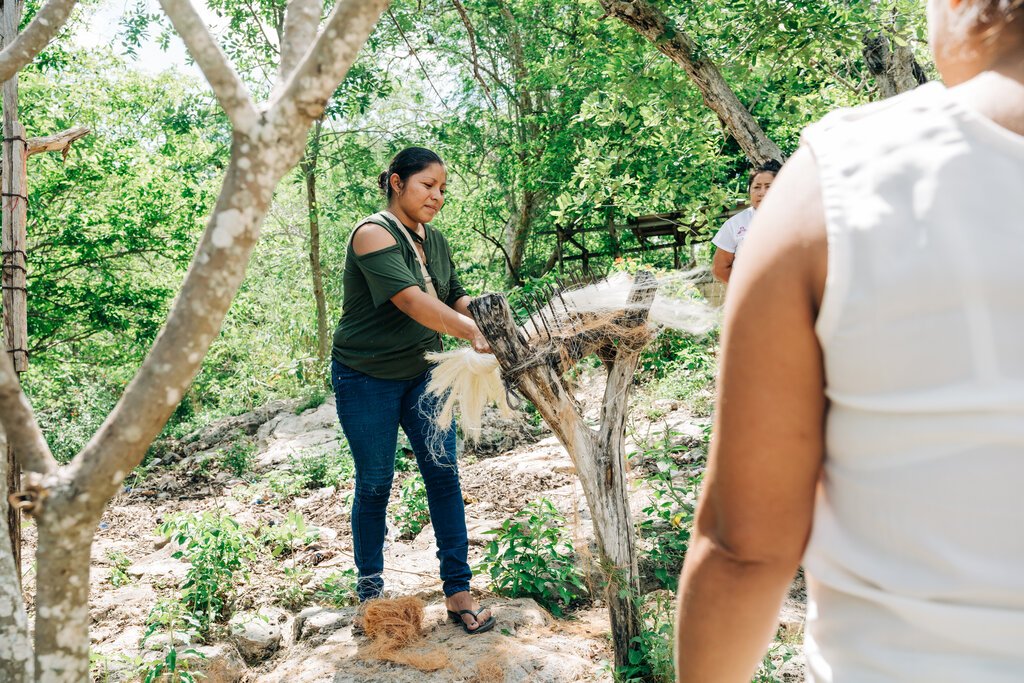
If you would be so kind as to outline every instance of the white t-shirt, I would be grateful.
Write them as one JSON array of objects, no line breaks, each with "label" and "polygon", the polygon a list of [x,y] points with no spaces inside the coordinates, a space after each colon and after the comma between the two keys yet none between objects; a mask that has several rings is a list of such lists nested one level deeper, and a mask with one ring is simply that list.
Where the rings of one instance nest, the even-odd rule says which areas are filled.
[{"label": "white t-shirt", "polygon": [[755,211],[754,207],[749,208],[727,220],[711,241],[715,246],[723,250],[737,255],[753,219]]},{"label": "white t-shirt", "polygon": [[823,351],[827,398],[824,469],[814,511],[813,529],[804,559],[809,588],[806,646],[810,682],[1018,683],[1024,679],[1024,273],[1024,139],[961,105],[938,83],[866,107],[836,112],[803,132],[819,166],[828,240],[828,276],[815,330]]}]

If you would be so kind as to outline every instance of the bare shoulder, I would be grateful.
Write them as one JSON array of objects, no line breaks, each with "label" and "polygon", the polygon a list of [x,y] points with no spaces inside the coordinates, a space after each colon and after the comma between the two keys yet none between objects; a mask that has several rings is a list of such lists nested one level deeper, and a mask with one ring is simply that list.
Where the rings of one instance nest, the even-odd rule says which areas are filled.
[{"label": "bare shoulder", "polygon": [[740,289],[777,278],[799,280],[793,283],[809,294],[816,310],[821,301],[827,270],[827,237],[820,179],[816,160],[808,147],[803,146],[793,155],[780,172],[758,211],[744,245],[743,258],[737,261],[733,282]]},{"label": "bare shoulder", "polygon": [[382,250],[398,243],[388,230],[382,226],[372,223],[366,223],[357,227],[352,243],[353,248],[356,254],[360,256]]}]

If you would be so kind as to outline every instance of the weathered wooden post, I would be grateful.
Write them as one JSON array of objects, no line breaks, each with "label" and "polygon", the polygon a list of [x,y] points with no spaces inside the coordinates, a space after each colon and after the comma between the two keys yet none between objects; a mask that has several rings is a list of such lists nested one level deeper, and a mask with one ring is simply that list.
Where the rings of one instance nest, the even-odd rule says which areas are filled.
[{"label": "weathered wooden post", "polygon": [[[7,352],[11,354],[15,370],[19,374],[27,369],[26,250],[26,197],[25,187],[26,141],[24,128],[18,121],[18,79],[16,75],[2,85],[3,126],[2,164],[3,168],[0,213],[2,217],[2,299],[4,318],[4,334]],[[0,21],[0,38],[6,48],[17,35],[22,12],[22,0],[3,0]],[[8,509],[7,522],[16,566],[20,573],[21,523],[20,510],[11,505]],[[4,457],[8,458],[7,491],[11,493],[21,490],[21,470],[13,449],[8,446]]]},{"label": "weathered wooden post", "polygon": [[[514,321],[504,294],[486,294],[471,301],[469,308],[501,367],[504,380],[532,402],[568,452],[577,470],[593,519],[602,571],[606,580],[616,667],[627,665],[633,638],[641,634],[641,619],[633,598],[640,594],[634,529],[628,501],[624,438],[629,393],[641,350],[652,335],[637,334],[642,344],[614,338],[615,331],[632,330],[647,326],[647,316],[657,288],[655,277],[647,271],[638,272],[623,315],[612,323],[605,334],[597,327],[557,341],[545,348],[530,347]],[[591,353],[598,353],[609,369],[599,426],[596,430],[586,425],[564,377],[566,358],[573,362]]]}]

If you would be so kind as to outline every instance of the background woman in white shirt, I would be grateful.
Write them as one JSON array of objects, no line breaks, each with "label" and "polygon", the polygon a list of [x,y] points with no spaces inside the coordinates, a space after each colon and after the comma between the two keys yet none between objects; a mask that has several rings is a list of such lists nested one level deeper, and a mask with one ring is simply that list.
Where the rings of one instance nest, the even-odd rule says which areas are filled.
[{"label": "background woman in white shirt", "polygon": [[835,112],[804,132],[804,144],[783,169],[761,208],[730,286],[725,311],[718,405],[707,477],[681,582],[677,630],[677,669],[681,681],[749,681],[776,628],[778,610],[801,559],[808,574],[809,599],[805,641],[810,681],[1010,682],[1024,680],[1024,277],[1024,9],[1024,0],[929,0],[931,44],[947,87],[937,83],[858,109]]},{"label": "background woman in white shirt", "polygon": [[729,281],[734,261],[757,209],[760,205],[781,167],[779,161],[771,160],[759,166],[751,173],[748,183],[748,192],[751,206],[729,219],[716,234],[712,241],[716,248],[711,267],[713,276],[725,283]]}]

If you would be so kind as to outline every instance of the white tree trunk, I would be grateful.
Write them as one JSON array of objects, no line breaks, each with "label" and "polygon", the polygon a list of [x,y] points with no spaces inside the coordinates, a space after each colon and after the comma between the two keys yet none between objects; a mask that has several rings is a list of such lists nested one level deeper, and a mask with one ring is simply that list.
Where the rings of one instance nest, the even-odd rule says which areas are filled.
[{"label": "white tree trunk", "polygon": [[[198,369],[239,286],[277,183],[301,158],[311,123],[318,118],[384,10],[388,0],[340,0],[312,45],[305,50],[273,100],[259,109],[188,0],[162,0],[162,5],[213,89],[234,127],[231,157],[219,196],[187,274],[165,324],[140,369],[103,425],[70,464],[58,469],[22,392],[9,358],[0,359],[0,423],[23,459],[25,469],[33,473],[19,497],[38,523],[35,680],[51,683],[79,683],[88,679],[88,580],[90,551],[94,530],[106,505],[168,419]],[[3,617],[12,577],[10,545],[0,543],[0,627],[12,634],[0,644],[0,673],[31,677],[31,671],[18,663],[32,651],[27,648],[27,630],[16,609]],[[292,35],[312,37],[316,21],[308,2],[294,2],[303,15],[292,23],[313,31],[295,30]],[[0,74],[13,57],[6,48],[0,55]],[[51,1],[42,11],[75,3]],[[61,27],[42,24],[53,34]],[[4,648],[7,642],[20,645],[14,650]],[[46,44],[42,42],[24,63]]]}]

